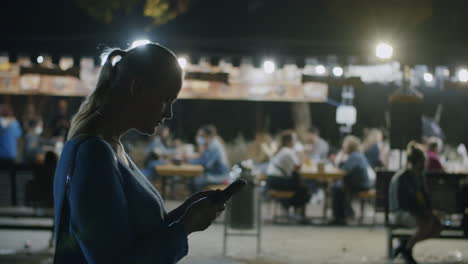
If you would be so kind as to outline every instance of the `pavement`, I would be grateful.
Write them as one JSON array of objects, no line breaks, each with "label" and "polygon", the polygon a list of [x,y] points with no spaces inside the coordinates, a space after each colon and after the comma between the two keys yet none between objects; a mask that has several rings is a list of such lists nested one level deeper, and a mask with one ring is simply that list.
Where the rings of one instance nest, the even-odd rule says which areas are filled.
[{"label": "pavement", "polygon": [[[385,258],[386,240],[385,228],[381,225],[373,226],[352,226],[342,227],[311,225],[307,226],[297,225],[274,225],[265,220],[262,230],[261,251],[260,255],[256,255],[256,237],[227,237],[227,256],[222,255],[224,224],[219,221],[203,232],[195,233],[189,237],[189,255],[182,260],[180,264],[258,264],[321,263],[327,264],[342,263],[350,264],[359,263],[388,263]],[[40,264],[52,263],[52,252],[47,250],[48,243],[51,233],[43,231],[12,231],[0,230],[0,263],[6,263],[21,264],[25,263]],[[416,259],[421,263],[464,263],[468,263],[468,242],[464,240],[436,240],[432,239],[416,245],[414,253]],[[319,207],[311,210],[312,214],[321,212]],[[168,207],[173,208],[178,203],[170,203]],[[380,224],[383,216],[379,215],[377,220]],[[401,260],[397,260],[393,263],[405,263]],[[30,245],[25,251],[25,244]]]}]

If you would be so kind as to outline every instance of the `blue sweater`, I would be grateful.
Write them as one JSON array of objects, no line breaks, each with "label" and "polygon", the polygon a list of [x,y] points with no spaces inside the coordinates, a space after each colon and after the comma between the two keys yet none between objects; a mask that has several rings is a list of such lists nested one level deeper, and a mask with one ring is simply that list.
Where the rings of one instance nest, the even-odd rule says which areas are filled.
[{"label": "blue sweater", "polygon": [[[71,140],[66,143],[56,171],[54,186],[55,214],[56,263],[72,264],[77,263],[90,263],[94,264],[107,263],[137,263],[141,264],[150,263],[175,263],[185,256],[188,251],[187,234],[182,224],[177,222],[167,213],[161,196],[139,171],[133,162],[128,167],[116,157],[115,153],[108,143],[96,136],[85,137]],[[81,141],[76,151],[74,171],[72,172],[69,193],[65,194],[66,179],[75,147]]]},{"label": "blue sweater", "polygon": [[353,152],[340,168],[346,172],[344,179],[345,184],[350,188],[357,191],[372,188],[372,183],[369,177],[368,170],[369,164],[366,158],[362,153],[358,152]]},{"label": "blue sweater", "polygon": [[196,164],[204,166],[205,174],[215,176],[227,176],[229,172],[229,167],[227,159],[227,155],[223,147],[220,142],[215,138],[208,146],[208,148],[203,152],[199,158],[190,161],[191,164]]}]

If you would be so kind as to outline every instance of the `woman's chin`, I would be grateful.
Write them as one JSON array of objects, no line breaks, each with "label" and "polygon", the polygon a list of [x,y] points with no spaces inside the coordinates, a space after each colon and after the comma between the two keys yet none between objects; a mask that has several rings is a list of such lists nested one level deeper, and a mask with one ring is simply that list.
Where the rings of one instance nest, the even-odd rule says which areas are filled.
[{"label": "woman's chin", "polygon": [[157,126],[151,128],[147,127],[149,128],[144,128],[136,129],[140,134],[144,134],[145,135],[151,136],[155,134],[156,134],[157,130]]}]

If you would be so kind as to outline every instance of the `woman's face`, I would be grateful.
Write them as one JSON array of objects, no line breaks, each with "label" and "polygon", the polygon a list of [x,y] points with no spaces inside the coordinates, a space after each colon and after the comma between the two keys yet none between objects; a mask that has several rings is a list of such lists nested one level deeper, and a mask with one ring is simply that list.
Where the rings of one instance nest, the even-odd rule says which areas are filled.
[{"label": "woman's face", "polygon": [[173,117],[172,107],[182,86],[182,75],[170,77],[163,81],[146,81],[143,83],[142,92],[137,96],[135,105],[136,111],[134,118],[136,123],[135,128],[142,133],[150,135],[155,134],[157,127],[162,124],[165,120],[169,120]]}]

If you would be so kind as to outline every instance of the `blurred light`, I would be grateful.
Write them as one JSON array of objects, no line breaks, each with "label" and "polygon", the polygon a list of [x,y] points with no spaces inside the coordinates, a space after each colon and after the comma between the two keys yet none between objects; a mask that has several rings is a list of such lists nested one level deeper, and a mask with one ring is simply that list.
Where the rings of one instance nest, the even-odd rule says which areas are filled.
[{"label": "blurred light", "polygon": [[458,80],[462,82],[468,82],[468,70],[464,68],[463,68],[459,70],[457,74]]},{"label": "blurred light", "polygon": [[393,53],[393,47],[390,45],[386,43],[379,43],[376,47],[376,56],[381,59],[388,59],[392,57]]},{"label": "blurred light", "polygon": [[325,66],[321,65],[319,65],[315,67],[315,69],[316,73],[320,75],[324,75],[326,73],[326,69]]},{"label": "blurred light", "polygon": [[186,58],[184,57],[179,57],[178,60],[178,62],[181,68],[184,69],[187,65],[188,62]]},{"label": "blurred light", "polygon": [[338,66],[336,67],[334,67],[332,71],[335,76],[338,77],[342,76],[343,74],[343,68]]},{"label": "blurred light", "polygon": [[272,74],[275,70],[276,66],[274,62],[270,60],[266,60],[265,62],[264,60],[263,66],[263,70],[268,74]]},{"label": "blurred light", "polygon": [[43,62],[44,60],[43,56],[38,56],[37,59],[37,63],[39,63],[39,64]]},{"label": "blurred light", "polygon": [[424,73],[423,77],[426,82],[432,82],[434,79],[433,75],[430,73]]},{"label": "blurred light", "polygon": [[336,122],[339,124],[353,125],[356,123],[357,117],[357,111],[355,107],[351,105],[341,105],[337,107],[336,116]]},{"label": "blurred light", "polygon": [[132,43],[130,47],[130,49],[132,49],[139,46],[144,45],[151,43],[152,42],[146,39],[142,39],[144,40],[137,40]]},{"label": "blurred light", "polygon": [[443,70],[443,74],[445,77],[449,77],[450,76],[450,72],[449,69],[445,69]]}]

